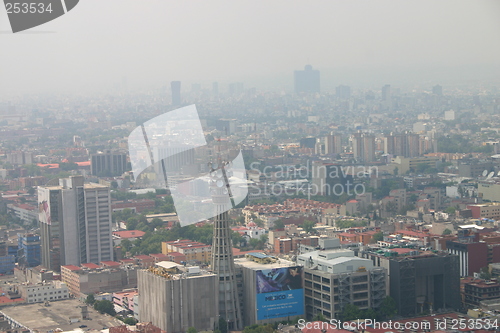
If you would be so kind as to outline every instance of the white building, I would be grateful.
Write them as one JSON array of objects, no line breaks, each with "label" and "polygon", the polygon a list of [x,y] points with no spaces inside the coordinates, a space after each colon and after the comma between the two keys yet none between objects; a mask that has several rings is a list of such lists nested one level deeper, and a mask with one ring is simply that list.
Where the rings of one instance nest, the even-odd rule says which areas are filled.
[{"label": "white building", "polygon": [[36,284],[20,285],[18,288],[22,296],[26,301],[28,303],[35,303],[48,301],[63,300],[69,298],[69,291],[66,283],[59,281],[53,281],[50,283],[42,283]]}]

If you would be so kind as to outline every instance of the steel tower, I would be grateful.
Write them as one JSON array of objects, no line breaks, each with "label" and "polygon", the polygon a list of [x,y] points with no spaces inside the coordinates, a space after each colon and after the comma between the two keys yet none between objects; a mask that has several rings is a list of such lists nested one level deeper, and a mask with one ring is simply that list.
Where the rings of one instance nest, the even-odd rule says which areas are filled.
[{"label": "steel tower", "polygon": [[216,209],[216,216],[214,219],[214,227],[212,249],[212,271],[219,276],[219,315],[228,323],[228,330],[243,330],[241,310],[238,293],[234,262],[232,251],[231,232],[228,211],[232,206],[231,190],[228,182],[228,178],[230,163],[219,160],[217,163],[211,163],[212,193],[212,199]]}]

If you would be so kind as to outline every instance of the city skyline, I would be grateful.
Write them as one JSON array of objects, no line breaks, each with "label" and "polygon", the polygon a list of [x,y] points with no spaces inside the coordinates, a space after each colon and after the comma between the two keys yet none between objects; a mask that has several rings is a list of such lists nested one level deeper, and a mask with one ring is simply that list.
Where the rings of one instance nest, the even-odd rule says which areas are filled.
[{"label": "city skyline", "polygon": [[[329,90],[340,84],[396,84],[406,82],[429,83],[484,80],[494,81],[500,71],[500,63],[496,56],[500,51],[500,21],[497,16],[500,5],[495,1],[469,2],[456,1],[432,2],[412,2],[380,1],[375,3],[359,2],[333,2],[317,1],[310,3],[280,1],[262,6],[249,1],[232,4],[218,2],[189,4],[156,2],[144,6],[131,1],[99,3],[100,15],[95,15],[96,3],[87,0],[65,16],[29,31],[9,35],[6,13],[0,9],[0,49],[9,50],[0,54],[0,89],[6,93],[65,91],[74,93],[109,89],[126,77],[130,89],[146,89],[163,86],[174,80],[193,82],[242,82],[262,89],[293,90],[293,72],[309,64],[322,72],[322,89]],[[108,23],[105,12],[116,13],[112,26]],[[89,15],[93,17],[92,24],[88,20]]]}]

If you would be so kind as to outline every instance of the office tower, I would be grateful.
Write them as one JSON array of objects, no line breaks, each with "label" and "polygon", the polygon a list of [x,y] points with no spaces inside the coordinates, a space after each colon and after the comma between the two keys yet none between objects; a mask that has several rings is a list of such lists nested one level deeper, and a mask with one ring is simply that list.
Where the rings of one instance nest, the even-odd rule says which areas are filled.
[{"label": "office tower", "polygon": [[223,132],[223,135],[230,135],[236,132],[237,125],[236,120],[237,119],[217,119],[215,123],[215,128],[219,131]]},{"label": "office tower", "polygon": [[343,173],[340,164],[326,163],[319,161],[313,161],[312,166],[312,184],[311,195],[319,195],[336,196],[341,195],[346,188],[348,184],[353,184],[353,175]]},{"label": "office tower", "polygon": [[366,163],[373,162],[375,159],[375,136],[367,134],[361,133],[355,133],[352,141],[354,158],[358,160],[362,161]]},{"label": "office tower", "polygon": [[104,152],[100,152],[96,154],[91,154],[91,174],[98,176],[103,176],[107,177],[120,176],[126,171],[127,163],[127,154],[118,151],[106,150]]},{"label": "office tower", "polygon": [[213,331],[218,323],[217,307],[213,305],[217,300],[217,288],[218,278],[215,274],[202,270],[199,266],[187,267],[168,261],[161,261],[146,270],[139,270],[137,276],[137,282],[139,293],[139,322],[150,322],[164,331],[169,332],[187,332],[189,327],[193,327],[199,331]]},{"label": "office tower", "polygon": [[326,136],[325,141],[325,154],[330,155],[339,154],[343,153],[341,135],[335,134],[330,134]]},{"label": "office tower", "polygon": [[341,85],[337,87],[336,88],[336,94],[337,98],[342,99],[349,99],[351,95],[351,89],[349,86]]},{"label": "office tower", "polygon": [[382,87],[382,99],[381,97],[382,103],[382,107],[387,110],[392,110],[392,102],[391,91],[391,87],[390,85],[386,85]]},{"label": "office tower", "polygon": [[211,173],[220,175],[219,179],[214,180],[212,200],[216,207],[216,213],[219,213],[214,219],[214,228],[212,248],[212,271],[218,276],[219,284],[219,314],[228,324],[228,330],[240,330],[243,328],[241,306],[239,299],[232,248],[231,237],[232,232],[229,224],[228,207],[231,207],[230,197],[227,194],[228,189],[223,185],[227,180],[223,164],[219,159],[219,163],[215,163],[218,167]]},{"label": "office tower", "polygon": [[[385,268],[374,266],[371,260],[359,258],[354,255],[354,251],[346,249],[329,249],[324,250],[305,252],[297,257],[297,264],[304,266],[305,276],[305,299],[306,315],[309,319],[321,313],[328,319],[339,318],[346,304],[353,304],[361,310],[378,309],[386,296],[387,272]],[[322,294],[322,302],[315,302],[313,295]]]},{"label": "office tower", "polygon": [[300,148],[315,148],[316,142],[317,142],[316,138],[312,137],[307,137],[309,138],[304,138],[300,139]]},{"label": "office tower", "polygon": [[397,249],[386,249],[381,253],[371,250],[367,248],[358,255],[364,258],[371,259],[374,266],[384,267],[388,270],[389,288],[389,294],[395,300],[398,315],[408,317],[427,311],[431,313],[440,309],[448,308],[457,311],[460,307],[460,288],[459,259],[457,255],[442,253],[432,253],[416,250],[408,252]]},{"label": "office tower", "polygon": [[41,238],[42,266],[55,271],[59,271],[61,265],[79,265],[83,263],[96,263],[113,260],[113,246],[111,230],[111,216],[110,193],[109,187],[97,184],[84,184],[84,176],[73,176],[63,179],[59,179],[59,185],[48,185],[38,188],[39,217]]},{"label": "office tower", "polygon": [[29,267],[34,267],[40,265],[41,261],[41,257],[40,236],[30,233],[23,234],[18,232],[18,261],[20,266]]},{"label": "office tower", "polygon": [[172,105],[180,105],[181,103],[181,81],[172,81],[171,84],[172,101]]},{"label": "office tower", "polygon": [[439,96],[442,96],[442,86],[438,85],[437,85],[432,88],[432,93]]},{"label": "office tower", "polygon": [[294,84],[296,93],[320,93],[320,72],[317,70],[313,70],[311,65],[306,65],[304,70],[298,70],[294,72]]},{"label": "office tower", "polygon": [[384,137],[384,154],[390,154],[395,156],[410,157],[418,157],[420,154],[420,138],[418,134],[406,133],[392,134],[392,133]]},{"label": "office tower", "polygon": [[219,89],[218,82],[213,82],[212,87],[212,93],[213,97],[218,97],[219,93]]}]

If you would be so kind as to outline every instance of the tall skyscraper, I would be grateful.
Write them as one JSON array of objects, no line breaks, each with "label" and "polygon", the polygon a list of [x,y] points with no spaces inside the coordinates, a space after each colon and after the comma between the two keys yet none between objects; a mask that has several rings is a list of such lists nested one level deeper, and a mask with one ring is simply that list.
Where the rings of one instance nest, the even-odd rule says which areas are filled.
[{"label": "tall skyscraper", "polygon": [[361,133],[355,133],[352,141],[354,158],[355,158],[366,163],[373,162],[375,159],[375,136],[367,134]]},{"label": "tall skyscraper", "polygon": [[327,155],[331,155],[343,153],[342,147],[341,136],[342,135],[334,134],[330,134],[326,136],[325,141],[325,154]]},{"label": "tall skyscraper", "polygon": [[303,93],[301,92],[310,93],[320,93],[320,72],[317,70],[313,70],[311,65],[306,65],[303,71],[298,70],[294,72],[294,84],[296,93]]},{"label": "tall skyscraper", "polygon": [[351,95],[351,90],[349,86],[341,85],[337,87],[336,88],[336,94],[337,98],[342,99],[349,99]]},{"label": "tall skyscraper", "polygon": [[382,87],[382,98],[381,96],[382,102],[382,107],[387,110],[392,110],[392,104],[391,87],[390,85],[386,85]]},{"label": "tall skyscraper", "polygon": [[231,231],[229,223],[228,208],[232,206],[229,198],[227,194],[229,188],[224,185],[228,184],[226,174],[222,162],[219,160],[212,174],[219,179],[214,179],[212,199],[216,207],[216,211],[218,214],[214,219],[214,228],[212,248],[212,271],[218,276],[219,286],[219,315],[227,322],[229,330],[242,330],[242,320],[241,305],[239,300],[233,254],[232,255]]},{"label": "tall skyscraper", "polygon": [[172,101],[172,105],[180,105],[181,103],[181,81],[172,81],[171,84]]},{"label": "tall skyscraper", "polygon": [[59,272],[61,265],[79,265],[83,263],[96,263],[113,260],[113,246],[111,228],[112,220],[111,215],[110,192],[109,187],[97,184],[84,184],[84,176],[73,176],[63,179],[59,179],[59,185],[49,185],[38,188],[39,216],[41,240],[42,266]]},{"label": "tall skyscraper", "polygon": [[418,157],[420,154],[419,140],[420,138],[418,134],[406,133],[399,133],[397,134],[391,134],[384,137],[384,154],[390,154],[395,156],[410,157]]},{"label": "tall skyscraper", "polygon": [[432,88],[432,93],[435,95],[442,96],[442,87],[443,86],[437,85]]}]

